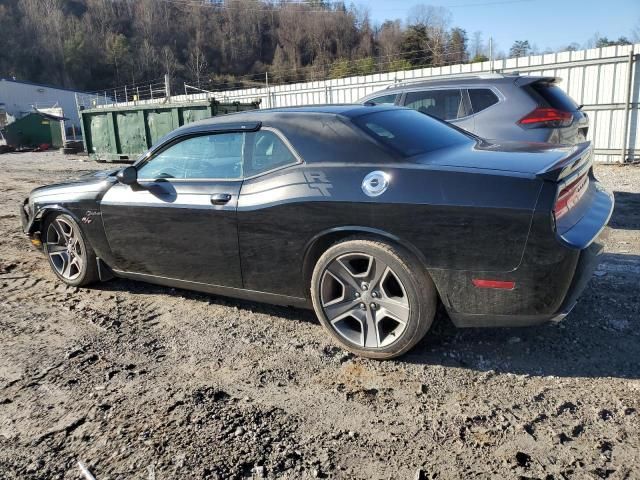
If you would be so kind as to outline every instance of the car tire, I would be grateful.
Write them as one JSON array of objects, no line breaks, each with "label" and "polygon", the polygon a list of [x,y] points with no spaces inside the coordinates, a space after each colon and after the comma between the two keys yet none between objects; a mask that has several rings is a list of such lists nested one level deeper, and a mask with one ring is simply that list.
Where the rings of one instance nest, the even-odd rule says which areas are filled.
[{"label": "car tire", "polygon": [[336,243],[323,253],[316,263],[311,279],[311,297],[315,311],[321,323],[338,344],[347,350],[364,357],[376,359],[390,359],[404,354],[418,343],[428,331],[434,320],[437,303],[437,292],[434,284],[421,262],[406,249],[376,239],[360,238],[351,238]]},{"label": "car tire", "polygon": [[41,233],[41,237],[44,252],[54,273],[65,283],[72,286],[86,286],[99,280],[96,256],[90,244],[85,238],[79,224],[68,214],[54,214],[46,216]]}]

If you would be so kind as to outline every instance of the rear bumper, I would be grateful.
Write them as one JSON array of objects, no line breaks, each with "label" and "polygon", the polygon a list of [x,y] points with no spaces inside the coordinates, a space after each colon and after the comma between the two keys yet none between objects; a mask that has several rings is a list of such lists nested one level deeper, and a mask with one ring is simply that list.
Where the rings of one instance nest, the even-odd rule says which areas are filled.
[{"label": "rear bumper", "polygon": [[[538,243],[531,240],[520,266],[515,271],[496,274],[499,280],[512,280],[516,286],[512,291],[486,289],[482,290],[471,288],[471,280],[476,274],[480,278],[487,278],[485,272],[461,272],[455,275],[453,291],[460,294],[456,299],[465,298],[465,302],[457,302],[464,308],[457,308],[453,300],[446,306],[452,321],[459,327],[531,326],[564,319],[572,309],[591,278],[600,261],[606,234],[605,228],[611,216],[614,206],[614,196],[603,188],[594,180],[588,198],[580,212],[580,219],[569,228],[565,228],[553,239],[550,231],[536,226],[536,220],[532,228],[533,235],[541,239]],[[537,225],[544,225],[548,216],[543,214]],[[443,300],[447,304],[448,293]]]},{"label": "rear bumper", "polygon": [[450,317],[456,326],[461,328],[470,327],[515,327],[539,325],[550,322],[560,322],[570,313],[576,304],[579,297],[585,289],[599,263],[604,251],[604,246],[600,241],[592,242],[590,246],[581,251],[571,284],[561,305],[555,312],[551,313],[529,315],[525,314],[502,315],[490,314],[471,314],[455,312],[449,312]]}]

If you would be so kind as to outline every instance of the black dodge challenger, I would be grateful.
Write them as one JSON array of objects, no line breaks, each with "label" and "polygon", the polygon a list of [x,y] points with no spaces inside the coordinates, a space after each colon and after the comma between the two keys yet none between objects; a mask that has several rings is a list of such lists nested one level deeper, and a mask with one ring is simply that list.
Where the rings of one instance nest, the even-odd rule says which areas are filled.
[{"label": "black dodge challenger", "polygon": [[613,197],[593,178],[591,146],[558,147],[544,144],[490,143],[412,110],[389,106],[344,105],[250,111],[189,124],[169,134],[132,166],[34,190],[21,207],[23,227],[35,245],[41,246],[55,274],[65,283],[78,286],[115,276],[277,304],[313,307],[324,327],[343,348],[371,358],[391,358],[410,350],[432,325],[439,298],[457,327],[530,325],[563,318],[572,308],[594,270],[603,247],[598,240],[613,211]]}]

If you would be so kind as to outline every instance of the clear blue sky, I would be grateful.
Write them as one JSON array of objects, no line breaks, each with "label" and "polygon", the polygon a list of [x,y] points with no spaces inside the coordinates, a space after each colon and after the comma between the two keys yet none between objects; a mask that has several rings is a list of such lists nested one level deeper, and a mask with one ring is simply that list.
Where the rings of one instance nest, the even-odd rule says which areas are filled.
[{"label": "clear blue sky", "polygon": [[582,45],[590,39],[596,32],[611,39],[625,36],[631,39],[635,28],[640,29],[640,0],[437,0],[424,2],[413,0],[353,0],[356,5],[369,8],[373,22],[380,23],[386,19],[397,19],[406,20],[407,14],[411,7],[417,4],[424,4],[447,7],[452,14],[452,26],[459,26],[465,29],[469,35],[478,30],[483,32],[485,40],[492,36],[497,45],[497,50],[507,53],[514,40],[527,40],[542,50],[549,48],[554,50],[574,42]]}]

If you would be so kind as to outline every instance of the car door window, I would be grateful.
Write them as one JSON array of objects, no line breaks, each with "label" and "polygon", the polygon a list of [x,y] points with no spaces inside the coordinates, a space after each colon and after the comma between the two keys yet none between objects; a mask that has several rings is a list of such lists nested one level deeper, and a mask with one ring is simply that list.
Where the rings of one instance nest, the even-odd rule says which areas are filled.
[{"label": "car door window", "polygon": [[490,89],[485,89],[475,88],[473,89],[469,89],[468,92],[473,112],[473,113],[477,113],[499,102],[499,100],[496,94]]},{"label": "car door window", "polygon": [[396,94],[388,94],[386,95],[377,97],[369,99],[366,103],[375,104],[375,105],[384,104],[395,104]]},{"label": "car door window", "polygon": [[138,170],[138,178],[145,179],[174,178],[179,179],[238,179],[242,177],[242,168],[243,156],[246,134],[239,132],[230,133],[212,134],[190,137],[172,145],[153,157]]},{"label": "car door window", "polygon": [[443,90],[430,90],[415,92],[408,92],[406,95],[405,106],[443,120],[453,120],[467,116],[466,110],[462,95],[461,89],[445,89]]},{"label": "car door window", "polygon": [[261,130],[253,134],[253,148],[251,158],[245,166],[245,176],[251,176],[291,164],[297,163],[297,159],[281,138],[273,132],[268,130]]}]

